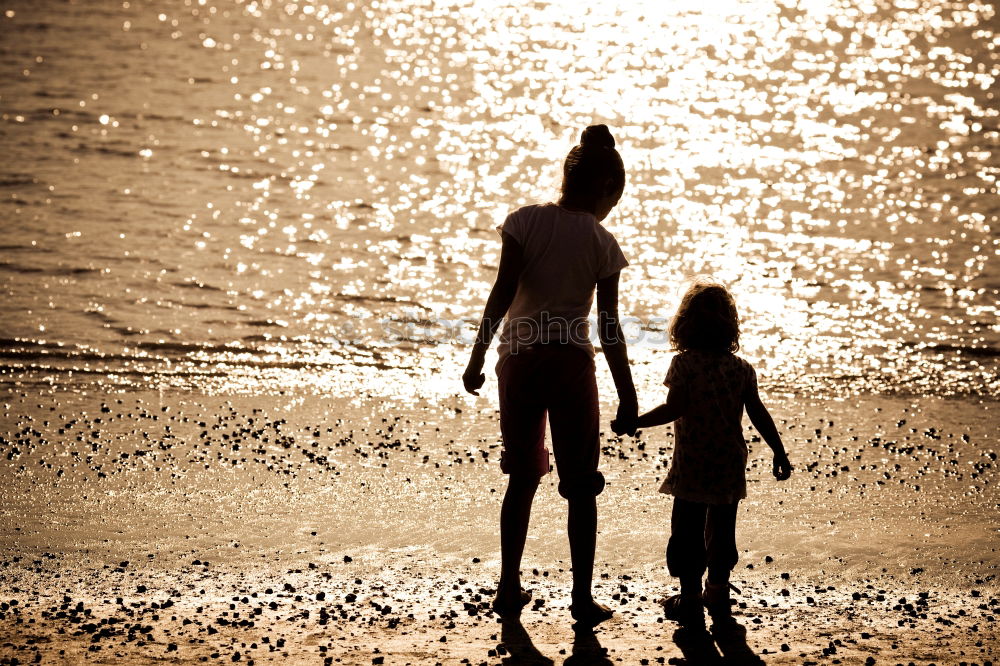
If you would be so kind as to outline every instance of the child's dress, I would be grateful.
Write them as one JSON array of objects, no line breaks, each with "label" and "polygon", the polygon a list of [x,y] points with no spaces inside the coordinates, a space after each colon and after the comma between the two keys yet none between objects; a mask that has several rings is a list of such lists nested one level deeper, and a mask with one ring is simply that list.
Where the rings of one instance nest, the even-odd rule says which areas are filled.
[{"label": "child's dress", "polygon": [[742,430],[742,417],[746,396],[756,391],[756,374],[748,362],[731,353],[715,353],[693,350],[679,353],[673,358],[664,382],[671,390],[682,390],[686,395],[686,413],[674,422],[675,448],[670,469],[659,491],[687,501],[709,504],[732,504],[746,497],[745,469],[748,453]]}]

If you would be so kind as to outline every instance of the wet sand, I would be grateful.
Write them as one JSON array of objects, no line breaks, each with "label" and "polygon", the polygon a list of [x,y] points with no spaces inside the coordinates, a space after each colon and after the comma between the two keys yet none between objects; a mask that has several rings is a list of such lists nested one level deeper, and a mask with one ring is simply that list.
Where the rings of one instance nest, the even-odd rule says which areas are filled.
[{"label": "wet sand", "polygon": [[[634,439],[607,438],[602,466],[610,482],[601,499],[596,596],[617,609],[616,618],[591,633],[573,633],[568,608],[570,581],[564,507],[550,476],[540,489],[524,564],[525,583],[535,596],[518,623],[500,623],[489,607],[498,565],[497,517],[502,485],[495,409],[472,399],[389,401],[364,395],[333,400],[306,394],[223,397],[151,392],[39,395],[35,390],[3,394],[0,427],[0,663],[107,663],[192,662],[392,664],[475,663],[708,663],[707,649],[663,619],[657,601],[675,589],[662,564],[670,500],[655,492],[672,448],[667,428]],[[784,485],[772,481],[764,445],[751,441],[750,495],[741,509],[735,617],[746,633],[718,637],[734,663],[805,664],[996,664],[999,545],[996,402],[868,397],[848,401],[772,399],[797,473]]]}]

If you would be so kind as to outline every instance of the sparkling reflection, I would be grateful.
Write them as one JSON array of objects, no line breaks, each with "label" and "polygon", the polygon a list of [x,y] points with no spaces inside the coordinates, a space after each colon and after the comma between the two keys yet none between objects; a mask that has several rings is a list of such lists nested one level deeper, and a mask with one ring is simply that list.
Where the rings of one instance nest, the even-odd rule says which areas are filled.
[{"label": "sparkling reflection", "polygon": [[666,353],[648,337],[661,334],[689,275],[711,273],[731,284],[745,319],[745,352],[762,366],[771,389],[1000,394],[996,371],[1000,345],[997,211],[999,38],[992,4],[959,2],[718,2],[696,8],[681,2],[583,3],[384,1],[357,3],[175,0],[150,6],[124,1],[93,13],[74,5],[16,2],[3,14],[3,55],[2,140],[9,157],[0,168],[6,234],[1,262],[4,376],[10,382],[144,384],[255,391],[301,386],[351,394],[359,387],[402,394],[452,394],[467,337],[493,277],[499,246],[493,227],[511,207],[555,196],[561,160],[582,125],[597,121],[613,125],[629,170],[627,196],[608,222],[633,262],[623,278],[623,311],[642,320],[633,354],[640,383],[655,384]]}]

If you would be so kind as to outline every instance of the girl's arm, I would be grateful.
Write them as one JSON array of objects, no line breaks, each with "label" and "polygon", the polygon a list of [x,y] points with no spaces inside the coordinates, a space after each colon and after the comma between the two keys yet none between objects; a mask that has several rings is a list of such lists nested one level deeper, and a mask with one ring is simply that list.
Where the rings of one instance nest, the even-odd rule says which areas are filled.
[{"label": "girl's arm", "polygon": [[772,472],[776,479],[780,481],[788,479],[793,469],[788,458],[779,434],[772,418],[760,399],[758,391],[754,385],[753,391],[745,398],[745,407],[752,424],[770,448],[774,454]]},{"label": "girl's arm", "polygon": [[522,249],[518,242],[506,233],[502,233],[502,247],[497,276],[487,301],[468,365],[463,375],[463,383],[468,392],[476,395],[485,382],[485,376],[482,372],[486,352],[496,332],[508,310],[515,296],[521,271]]},{"label": "girl's arm", "polygon": [[638,410],[637,398],[627,354],[627,349],[622,331],[618,313],[618,290],[620,271],[597,282],[596,291],[598,310],[598,331],[603,353],[609,366],[619,396],[619,405],[615,421],[627,431],[635,432],[634,424]]}]

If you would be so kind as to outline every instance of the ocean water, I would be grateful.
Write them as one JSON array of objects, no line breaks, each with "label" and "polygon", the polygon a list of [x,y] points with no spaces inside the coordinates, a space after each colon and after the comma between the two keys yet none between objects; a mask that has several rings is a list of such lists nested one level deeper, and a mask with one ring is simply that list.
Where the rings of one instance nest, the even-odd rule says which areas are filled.
[{"label": "ocean water", "polygon": [[690,276],[711,274],[732,287],[743,319],[743,350],[770,391],[817,395],[869,393],[1000,396],[1000,196],[1000,8],[993,2],[834,0],[547,2],[404,0],[360,2],[202,0],[106,1],[6,0],[0,16],[0,384],[21,389],[119,390],[132,387],[258,393],[301,387],[333,394],[435,395],[456,394],[469,340],[491,283],[500,249],[495,227],[513,207],[557,197],[562,159],[587,123],[610,125],[629,172],[624,200],[606,221],[632,263],[623,274],[621,303],[640,387],[657,383],[669,359],[663,331]]}]

